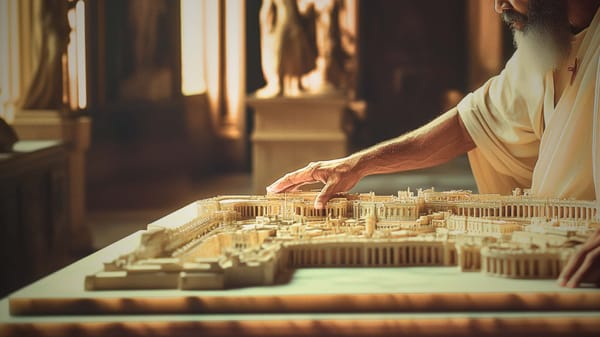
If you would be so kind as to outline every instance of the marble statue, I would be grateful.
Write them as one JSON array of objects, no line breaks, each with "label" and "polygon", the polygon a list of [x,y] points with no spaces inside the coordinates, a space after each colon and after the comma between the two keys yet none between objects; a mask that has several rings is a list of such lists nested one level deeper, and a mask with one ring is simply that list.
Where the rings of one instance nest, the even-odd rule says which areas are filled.
[{"label": "marble statue", "polygon": [[260,97],[268,97],[288,94],[294,91],[303,91],[301,77],[315,68],[316,64],[316,48],[313,34],[311,34],[310,14],[301,15],[296,0],[264,0],[260,10],[261,63],[266,83],[265,87],[259,89],[256,95]]},{"label": "marble statue", "polygon": [[22,108],[27,109],[58,109],[62,107],[63,103],[63,83],[67,80],[64,75],[62,60],[63,55],[65,55],[69,41],[70,28],[67,18],[67,2],[63,0],[46,0],[38,2],[41,7],[40,12],[41,17],[39,21],[41,26],[42,33],[39,60],[34,76],[30,83],[21,103]]},{"label": "marble statue", "polygon": [[316,41],[318,53],[315,72],[309,75],[308,81],[310,81],[314,91],[325,91],[339,89],[346,89],[350,84],[350,77],[352,72],[349,66],[351,59],[351,55],[347,49],[354,49],[355,37],[343,24],[344,20],[341,20],[341,16],[345,13],[346,2],[342,0],[300,0],[304,2],[303,7],[310,8],[311,4],[315,8],[316,16],[315,25]]}]

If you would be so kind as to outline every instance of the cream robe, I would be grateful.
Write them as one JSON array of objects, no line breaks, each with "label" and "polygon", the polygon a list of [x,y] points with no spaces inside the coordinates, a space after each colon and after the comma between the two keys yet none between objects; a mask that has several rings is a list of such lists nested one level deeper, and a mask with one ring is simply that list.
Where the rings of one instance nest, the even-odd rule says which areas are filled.
[{"label": "cream robe", "polygon": [[[518,49],[508,62],[504,70],[477,90],[464,98],[458,105],[459,115],[478,148],[469,153],[469,159],[480,193],[494,193],[509,194],[514,187],[531,188],[532,194],[544,197],[572,198],[586,200],[600,200],[600,10],[598,10],[579,47],[575,52],[579,63],[576,75],[572,83],[565,88],[555,107],[554,100],[554,87],[552,71],[545,76],[533,74],[523,62]],[[549,120],[544,121],[544,111],[551,112]]]}]

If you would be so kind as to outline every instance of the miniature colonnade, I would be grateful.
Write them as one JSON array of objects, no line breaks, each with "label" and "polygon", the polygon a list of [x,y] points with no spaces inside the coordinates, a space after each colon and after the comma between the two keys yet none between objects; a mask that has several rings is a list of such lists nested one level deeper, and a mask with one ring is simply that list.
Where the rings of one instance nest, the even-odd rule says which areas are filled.
[{"label": "miniature colonnade", "polygon": [[494,219],[478,218],[470,218],[467,216],[453,215],[446,218],[446,225],[448,230],[457,231],[462,231],[470,233],[485,234],[509,234],[514,231],[521,230],[522,226],[515,222],[498,221]]},{"label": "miniature colonnade", "polygon": [[346,200],[328,203],[325,209],[315,209],[312,205],[312,201],[291,201],[289,207],[282,205],[281,200],[256,200],[239,203],[235,206],[235,210],[239,212],[242,218],[252,218],[257,216],[276,215],[282,216],[291,215],[311,218],[316,217],[349,218],[347,217],[363,218],[376,215],[381,220],[413,220],[417,218],[422,208],[439,209],[452,209],[456,215],[472,217],[529,218],[535,217],[556,218],[567,218],[577,220],[594,220],[598,217],[597,205],[593,202],[584,202],[578,201],[571,204],[567,201],[562,200],[555,203],[537,200],[521,201],[517,203],[504,202],[494,203],[485,200],[464,202],[460,201],[454,202],[450,200],[441,203],[437,200],[425,200],[425,204],[421,205],[417,200],[404,200],[400,202],[391,198],[377,202],[360,200]]},{"label": "miniature colonnade", "polygon": [[477,204],[462,205],[458,204],[456,209],[458,215],[477,217],[502,217],[525,218],[535,217],[558,218],[569,218],[579,220],[591,220],[596,218],[597,214],[596,206],[591,201],[584,204],[573,205],[539,204],[522,203],[516,204],[486,205],[485,203]]},{"label": "miniature colonnade", "polygon": [[281,201],[273,201],[265,200],[263,201],[252,201],[240,202],[234,206],[234,210],[237,211],[242,219],[252,219],[258,216],[280,216],[285,218],[285,215],[289,214],[291,208],[293,211],[293,215],[304,217],[323,217],[327,216],[334,217],[348,217],[348,208],[346,202],[342,202],[330,205],[329,205],[324,209],[315,209],[310,201],[300,202],[296,201],[290,203],[290,209],[286,209],[286,207],[281,205]]},{"label": "miniature colonnade", "polygon": [[436,241],[428,242],[413,242],[409,241],[391,242],[357,242],[338,243],[324,242],[309,244],[287,244],[288,266],[292,268],[300,267],[335,266],[357,267],[386,266],[429,265],[456,265],[456,253],[455,246]]},{"label": "miniature colonnade", "polygon": [[556,278],[562,269],[562,261],[556,253],[556,258],[549,258],[547,253],[542,254],[538,253],[520,254],[516,254],[509,252],[503,252],[496,249],[482,248],[481,253],[482,264],[481,268],[484,273],[499,276],[514,278]]},{"label": "miniature colonnade", "polygon": [[324,209],[315,209],[312,204],[312,200],[306,201],[291,201],[288,206],[280,200],[252,200],[237,203],[233,209],[239,213],[241,219],[251,219],[258,216],[279,216],[285,219],[288,215],[310,218],[322,218],[326,217],[337,218],[363,218],[376,215],[378,218],[388,220],[413,220],[417,218],[419,214],[419,208],[416,202],[413,201],[400,203],[396,202],[372,202],[344,200],[329,202]]}]

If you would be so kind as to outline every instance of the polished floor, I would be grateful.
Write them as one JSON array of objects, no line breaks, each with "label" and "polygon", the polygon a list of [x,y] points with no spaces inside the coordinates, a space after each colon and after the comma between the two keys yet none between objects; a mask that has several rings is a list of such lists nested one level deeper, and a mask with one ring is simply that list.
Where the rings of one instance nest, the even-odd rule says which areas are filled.
[{"label": "polished floor", "polygon": [[[251,173],[228,173],[193,180],[185,175],[167,175],[156,177],[136,177],[112,184],[108,184],[102,189],[97,189],[88,196],[90,207],[87,218],[92,230],[94,248],[99,249],[136,231],[145,228],[147,224],[179,208],[196,200],[220,195],[243,194],[250,194],[252,190]],[[413,190],[433,187],[437,190],[467,189],[477,193],[476,185],[466,157],[460,157],[448,163],[434,168],[387,175],[370,176],[365,178],[356,185],[351,192],[374,192],[381,195],[390,195],[409,187]]]}]

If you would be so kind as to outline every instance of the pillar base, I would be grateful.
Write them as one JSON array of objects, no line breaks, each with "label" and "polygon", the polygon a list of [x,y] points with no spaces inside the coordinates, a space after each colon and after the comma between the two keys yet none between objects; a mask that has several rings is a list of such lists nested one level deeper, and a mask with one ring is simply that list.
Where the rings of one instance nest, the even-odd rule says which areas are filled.
[{"label": "pillar base", "polygon": [[253,97],[247,98],[247,103],[254,108],[254,131],[251,138],[252,144],[252,158],[253,194],[264,194],[267,186],[286,173],[302,167],[313,161],[326,160],[342,157],[347,154],[347,137],[342,128],[342,121],[344,109],[347,104],[347,99],[340,93],[330,95],[316,95],[296,97],[257,98]]}]

